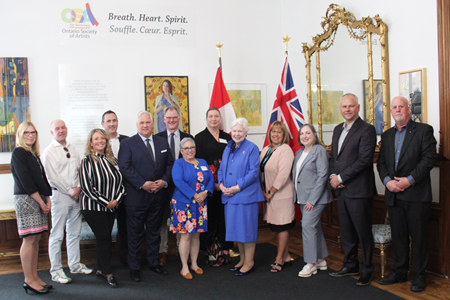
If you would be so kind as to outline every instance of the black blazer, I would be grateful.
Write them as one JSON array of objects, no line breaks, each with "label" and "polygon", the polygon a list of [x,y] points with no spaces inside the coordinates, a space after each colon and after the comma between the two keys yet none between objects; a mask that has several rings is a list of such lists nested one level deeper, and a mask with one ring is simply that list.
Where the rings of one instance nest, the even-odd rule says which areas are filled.
[{"label": "black blazer", "polygon": [[173,160],[169,146],[166,140],[158,136],[153,135],[153,139],[155,156],[155,161],[153,161],[147,148],[140,136],[137,134],[122,141],[120,147],[118,156],[119,168],[125,180],[125,185],[127,193],[127,198],[125,202],[125,206],[147,207],[150,205],[150,201],[155,200],[163,203],[167,196],[167,189],[163,188],[155,194],[150,194],[141,188],[146,181],[155,181],[161,179],[169,183],[171,180],[171,172],[173,164]]},{"label": "black blazer", "polygon": [[119,134],[119,141],[120,143],[124,140],[130,137],[128,136]]},{"label": "black blazer", "polygon": [[[168,139],[167,130],[165,130],[155,135],[163,138],[169,143],[171,142]],[[193,136],[187,133],[180,131],[180,143],[181,141],[181,140],[188,137],[193,139],[195,141]],[[178,157],[180,158],[182,157],[181,153],[179,153]]]},{"label": "black blazer", "polygon": [[337,125],[334,129],[332,140],[332,146],[330,158],[330,170],[329,174],[335,174],[340,176],[344,183],[344,188],[335,190],[336,195],[341,195],[348,198],[370,198],[377,194],[373,169],[373,160],[376,143],[376,132],[374,126],[367,123],[358,117],[355,121],[342,144],[340,152],[337,154],[339,138],[343,129],[343,123]]},{"label": "black blazer", "polygon": [[406,128],[407,132],[404,140],[399,159],[396,171],[395,168],[395,128],[391,128],[382,134],[381,139],[381,147],[377,163],[377,168],[382,182],[386,176],[390,176],[391,180],[395,177],[406,177],[411,175],[415,181],[415,184],[402,192],[396,193],[392,193],[386,187],[385,192],[385,201],[386,205],[390,206],[394,205],[395,196],[401,200],[411,202],[432,202],[432,197],[430,171],[434,167],[436,159],[436,141],[433,134],[433,129],[430,125],[415,122],[410,120]]},{"label": "black blazer", "polygon": [[38,157],[34,156],[32,152],[28,151],[21,147],[18,147],[13,150],[10,165],[14,181],[14,195],[26,194],[31,195],[37,191],[41,195],[48,196],[52,196],[52,191],[46,176],[43,164]]}]

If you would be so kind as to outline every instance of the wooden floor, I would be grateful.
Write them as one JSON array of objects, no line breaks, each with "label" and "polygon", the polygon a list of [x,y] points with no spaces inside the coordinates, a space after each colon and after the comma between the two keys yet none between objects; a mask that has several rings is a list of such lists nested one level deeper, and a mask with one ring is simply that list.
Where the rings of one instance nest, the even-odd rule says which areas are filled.
[{"label": "wooden floor", "polygon": [[[406,299],[450,299],[450,280],[436,276],[430,275],[427,280],[427,288],[425,292],[419,293],[414,293],[410,291],[410,281],[389,286],[381,286],[376,282],[380,277],[380,259],[375,254],[374,258],[375,270],[372,275],[374,279],[370,285],[382,289]],[[329,268],[336,270],[341,268],[344,255],[341,249],[334,243],[328,242],[328,249],[330,254],[327,260]],[[22,269],[20,264],[20,260],[18,256],[0,260],[0,274],[21,273]],[[299,228],[291,230],[290,247],[290,251],[296,259],[303,255],[302,251],[302,237]],[[258,243],[271,243],[276,245],[276,234],[267,228],[263,228],[259,230]],[[82,251],[82,262],[89,265],[95,264],[95,256],[94,249]],[[46,253],[41,253],[39,259],[38,268],[41,270],[47,270],[51,267]],[[175,240],[174,235],[170,235],[169,248],[169,255],[175,255]],[[114,258],[118,260],[118,256],[115,247],[113,252]],[[390,264],[389,261],[386,269],[388,275],[390,272]],[[63,255],[63,264],[67,263],[66,255]]]}]

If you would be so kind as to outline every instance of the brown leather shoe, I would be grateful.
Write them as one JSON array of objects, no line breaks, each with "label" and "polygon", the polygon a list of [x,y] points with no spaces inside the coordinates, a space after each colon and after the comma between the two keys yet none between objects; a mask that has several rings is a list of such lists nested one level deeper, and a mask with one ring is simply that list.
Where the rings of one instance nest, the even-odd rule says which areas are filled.
[{"label": "brown leather shoe", "polygon": [[181,270],[180,272],[180,275],[184,278],[189,280],[193,278],[192,274],[189,272],[187,274],[183,274]]},{"label": "brown leather shoe", "polygon": [[165,252],[161,252],[163,253],[159,253],[159,265],[164,266],[166,265],[167,257],[167,253]]}]

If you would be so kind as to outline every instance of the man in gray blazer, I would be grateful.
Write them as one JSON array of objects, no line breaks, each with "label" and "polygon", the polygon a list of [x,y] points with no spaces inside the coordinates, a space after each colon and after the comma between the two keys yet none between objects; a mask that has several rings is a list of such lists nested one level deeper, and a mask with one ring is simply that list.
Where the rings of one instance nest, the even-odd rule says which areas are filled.
[{"label": "man in gray blazer", "polygon": [[[341,98],[340,109],[345,122],[336,126],[333,133],[330,163],[330,184],[335,190],[338,200],[339,219],[342,245],[345,254],[343,268],[336,272],[331,272],[329,276],[338,277],[358,275],[360,269],[361,274],[356,286],[368,286],[372,280],[371,273],[374,269],[372,258],[374,244],[372,232],[372,208],[373,196],[377,194],[373,169],[373,160],[376,143],[376,134],[374,126],[363,121],[359,116],[360,105],[358,103],[358,98],[353,94],[346,94]],[[358,259],[358,241],[361,245],[361,264]]]}]

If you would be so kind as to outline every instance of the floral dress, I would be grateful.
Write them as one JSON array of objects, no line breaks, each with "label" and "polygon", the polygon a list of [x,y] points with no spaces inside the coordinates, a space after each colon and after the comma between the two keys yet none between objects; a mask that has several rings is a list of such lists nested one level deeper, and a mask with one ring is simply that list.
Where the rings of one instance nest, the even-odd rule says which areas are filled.
[{"label": "floral dress", "polygon": [[[207,200],[206,198],[202,206],[198,204],[193,197],[189,197],[189,202],[176,200],[177,195],[182,195],[180,190],[182,190],[184,186],[176,186],[176,190],[171,201],[171,220],[170,231],[174,233],[189,233],[206,232],[208,227],[207,221],[208,217],[207,212]],[[183,173],[182,177],[191,177],[183,180],[185,184],[189,184],[192,188],[195,184],[195,193],[199,193],[206,190],[206,186],[211,183],[204,182],[207,180],[213,183],[213,179],[211,171],[207,167],[203,166],[199,167],[198,163],[194,165],[189,163],[183,162],[185,160],[179,160],[183,166]]]}]

